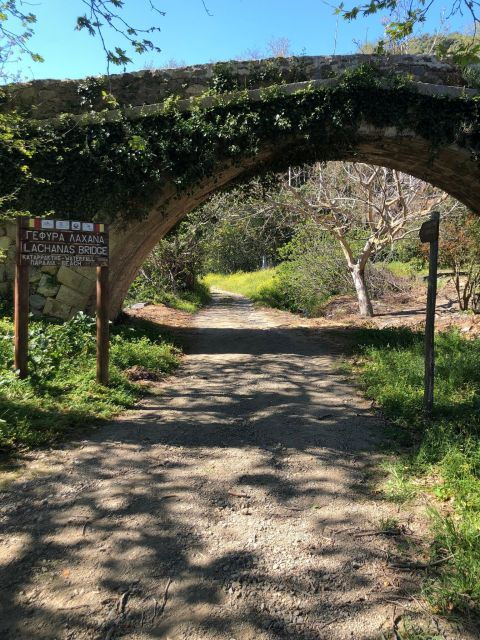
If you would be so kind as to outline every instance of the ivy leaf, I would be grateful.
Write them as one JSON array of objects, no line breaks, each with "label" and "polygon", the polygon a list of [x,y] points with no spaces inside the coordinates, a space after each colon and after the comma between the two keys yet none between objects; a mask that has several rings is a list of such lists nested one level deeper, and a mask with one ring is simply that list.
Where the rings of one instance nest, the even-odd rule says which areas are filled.
[{"label": "ivy leaf", "polygon": [[133,135],[129,140],[128,142],[129,146],[132,150],[138,151],[142,151],[146,150],[147,146],[147,141],[146,143],[145,139],[138,135]]}]

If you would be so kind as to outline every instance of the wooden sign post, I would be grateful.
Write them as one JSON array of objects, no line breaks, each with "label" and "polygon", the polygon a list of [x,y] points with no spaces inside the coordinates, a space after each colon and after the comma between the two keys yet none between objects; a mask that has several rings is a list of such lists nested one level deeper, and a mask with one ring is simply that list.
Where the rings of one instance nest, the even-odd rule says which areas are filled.
[{"label": "wooden sign post", "polygon": [[424,410],[427,417],[431,416],[433,408],[434,392],[435,354],[434,346],[435,324],[435,312],[437,288],[438,256],[438,248],[439,226],[440,216],[439,212],[432,212],[430,220],[423,223],[419,233],[421,242],[430,244],[429,259],[429,268],[427,298],[425,333],[425,371],[424,394]]},{"label": "wooden sign post", "polygon": [[28,374],[28,327],[29,305],[29,269],[28,264],[22,264],[18,248],[21,246],[22,230],[22,222],[20,218],[17,221],[17,257],[15,271],[14,300],[14,367],[17,372],[20,379],[25,378]]},{"label": "wooden sign post", "polygon": [[14,366],[20,378],[25,378],[28,374],[28,326],[29,304],[29,266],[32,266],[97,267],[97,383],[108,385],[109,341],[109,291],[108,287],[109,271],[109,244],[108,225],[100,223],[34,218],[18,218],[17,223],[17,249],[14,311],[15,317]]},{"label": "wooden sign post", "polygon": [[97,350],[96,379],[97,383],[107,386],[109,381],[109,270],[108,266],[97,266],[96,297],[97,325]]}]

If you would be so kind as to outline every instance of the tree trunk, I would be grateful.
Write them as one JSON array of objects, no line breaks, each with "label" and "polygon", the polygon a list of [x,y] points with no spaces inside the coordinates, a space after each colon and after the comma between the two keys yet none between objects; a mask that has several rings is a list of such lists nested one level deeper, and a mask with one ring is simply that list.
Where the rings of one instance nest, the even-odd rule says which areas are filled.
[{"label": "tree trunk", "polygon": [[366,286],[365,277],[365,270],[358,265],[354,265],[351,269],[352,277],[356,292],[358,301],[360,316],[373,317],[373,309],[369,294]]}]

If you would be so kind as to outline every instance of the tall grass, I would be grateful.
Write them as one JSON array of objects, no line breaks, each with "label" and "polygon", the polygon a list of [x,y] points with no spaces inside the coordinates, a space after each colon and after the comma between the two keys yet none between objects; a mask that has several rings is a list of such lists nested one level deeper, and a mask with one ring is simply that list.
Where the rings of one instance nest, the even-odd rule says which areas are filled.
[{"label": "tall grass", "polygon": [[154,284],[147,282],[139,277],[131,286],[125,301],[125,307],[138,302],[144,302],[156,304],[163,304],[169,307],[190,313],[194,313],[209,302],[210,298],[208,288],[205,284],[197,281],[193,289],[175,292],[166,290]]},{"label": "tall grass", "polygon": [[425,587],[425,594],[436,611],[443,613],[458,611],[480,617],[480,339],[467,340],[456,330],[436,335],[437,364],[436,368],[435,409],[432,421],[425,421],[422,411],[423,383],[423,335],[405,329],[358,331],[354,340],[362,346],[363,360],[361,367],[361,376],[367,395],[376,401],[395,427],[396,442],[406,445],[405,453],[396,464],[390,465],[387,490],[396,499],[408,499],[419,485],[446,506],[431,510],[434,538],[431,550],[433,561],[441,558],[445,560],[429,578]]},{"label": "tall grass", "polygon": [[275,267],[252,272],[244,272],[242,271],[226,275],[214,273],[207,274],[201,281],[208,287],[215,287],[227,291],[243,295],[261,304],[276,307],[282,307],[282,301],[278,286]]},{"label": "tall grass", "polygon": [[392,261],[380,263],[386,268],[392,272],[395,276],[411,278],[422,276],[428,273],[428,268],[420,264],[418,260],[415,260],[404,262],[397,260],[392,260]]}]

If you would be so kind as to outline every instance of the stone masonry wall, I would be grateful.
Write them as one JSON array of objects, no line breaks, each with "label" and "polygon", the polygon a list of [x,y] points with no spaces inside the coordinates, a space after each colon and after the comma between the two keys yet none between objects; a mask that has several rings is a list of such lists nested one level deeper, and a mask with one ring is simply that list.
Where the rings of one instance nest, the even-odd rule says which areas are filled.
[{"label": "stone masonry wall", "polygon": [[[105,108],[103,103],[93,100],[103,82],[106,89],[115,95],[120,104],[136,106],[159,103],[172,93],[184,97],[199,95],[209,87],[216,67],[211,64],[178,69],[136,72],[112,76],[107,87],[105,78],[81,80],[39,80],[28,83],[11,85],[5,89],[9,97],[3,109],[17,105],[23,107],[37,118],[48,118],[63,112],[80,113],[88,110]],[[309,57],[298,59],[275,59],[275,64],[282,66],[287,83],[289,70],[298,72],[300,59],[303,79],[319,80],[334,77],[348,68],[352,68],[367,61],[375,60],[382,68],[413,75],[418,81],[438,85],[461,86],[462,80],[459,70],[430,56],[401,56],[383,57],[356,55],[355,56]],[[44,267],[30,269],[30,308],[33,314],[68,319],[80,310],[91,309],[95,290],[95,270],[86,268],[79,269],[69,268]],[[14,223],[0,226],[0,296],[8,295],[14,280],[16,227]],[[267,66],[269,61],[229,62],[230,68],[240,78],[253,73],[259,78],[258,71]],[[83,89],[93,84],[95,90],[89,106],[81,100]]]},{"label": "stone masonry wall", "polygon": [[[160,103],[171,94],[185,98],[199,95],[209,88],[216,67],[214,63],[175,69],[150,70],[113,75],[108,78],[101,77],[78,80],[38,80],[6,86],[7,100],[2,109],[7,110],[17,105],[39,119],[52,117],[61,113],[81,113],[86,111],[105,109],[105,104],[101,98],[101,89],[113,94],[121,106],[138,106]],[[347,56],[306,56],[299,58],[280,58],[268,60],[223,63],[239,78],[250,76],[261,76],[260,71],[273,63],[281,69],[287,83],[297,80],[333,78],[348,68],[353,68],[365,62],[374,61],[380,68],[411,75],[419,82],[444,85],[461,86],[465,83],[458,68],[428,55],[380,56],[366,55],[351,55]],[[299,71],[304,77],[298,79]],[[89,98],[85,102],[86,92]]]}]

